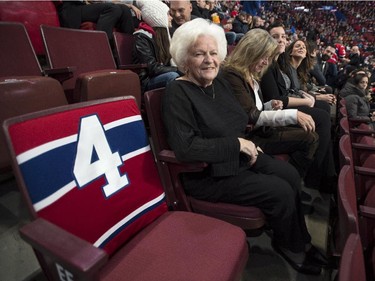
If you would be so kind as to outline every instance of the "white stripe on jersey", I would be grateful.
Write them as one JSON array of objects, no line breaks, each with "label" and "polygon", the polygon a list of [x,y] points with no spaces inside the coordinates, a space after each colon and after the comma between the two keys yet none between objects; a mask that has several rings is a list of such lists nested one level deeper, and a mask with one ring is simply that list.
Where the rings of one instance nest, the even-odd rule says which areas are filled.
[{"label": "white stripe on jersey", "polygon": [[129,221],[148,208],[153,206],[157,204],[164,199],[166,193],[162,193],[162,194],[150,201],[146,203],[137,209],[135,210],[120,221],[113,226],[102,235],[93,245],[96,247],[100,247],[101,244],[109,237],[115,232]]},{"label": "white stripe on jersey", "polygon": [[[38,156],[62,146],[72,143],[77,141],[77,134],[69,136],[43,144],[39,146],[33,148],[20,154],[16,157],[19,165],[20,165]],[[134,115],[134,116],[123,118],[109,123],[103,126],[106,131],[107,130],[126,124],[138,121],[142,119],[140,115]]]}]

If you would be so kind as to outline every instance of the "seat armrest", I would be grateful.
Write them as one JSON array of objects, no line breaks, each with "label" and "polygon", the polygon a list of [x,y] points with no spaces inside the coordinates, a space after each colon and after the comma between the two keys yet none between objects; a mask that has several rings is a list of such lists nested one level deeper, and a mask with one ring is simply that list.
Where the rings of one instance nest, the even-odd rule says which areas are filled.
[{"label": "seat armrest", "polygon": [[61,83],[73,77],[73,73],[76,71],[77,67],[73,66],[69,67],[60,68],[50,69],[44,69],[43,71],[43,75],[53,78],[57,80]]},{"label": "seat armrest", "polygon": [[363,205],[360,205],[360,214],[364,217],[372,219],[375,219],[375,208]]},{"label": "seat armrest", "polygon": [[169,150],[163,150],[159,152],[158,156],[158,160],[163,161],[169,163],[178,163],[180,162],[176,159],[175,154],[173,151]]},{"label": "seat armrest", "polygon": [[350,130],[349,130],[351,134],[356,135],[375,135],[375,130],[368,129],[354,128],[350,128]]},{"label": "seat armrest", "polygon": [[366,167],[359,166],[355,166],[354,168],[356,173],[360,174],[361,175],[373,177],[375,177],[375,169]]},{"label": "seat armrest", "polygon": [[192,172],[201,171],[208,166],[208,164],[204,162],[190,162],[192,163],[186,162],[181,162],[176,159],[175,154],[173,151],[169,150],[163,150],[159,152],[158,156],[158,160],[163,161],[169,164],[174,164],[182,167],[180,172]]},{"label": "seat armrest", "polygon": [[77,277],[94,276],[99,270],[108,260],[108,256],[104,250],[95,247],[87,241],[83,240],[59,227],[41,218],[39,218],[21,227],[20,232],[21,237],[44,256],[48,256],[54,263],[58,263],[62,267],[70,272]]},{"label": "seat armrest", "polygon": [[142,70],[147,70],[147,64],[128,64],[126,65],[120,65],[119,64],[118,69],[123,70],[131,70],[138,73],[139,72]]},{"label": "seat armrest", "polygon": [[367,123],[371,120],[367,117],[348,117],[348,121],[352,123],[352,124],[356,124]]},{"label": "seat armrest", "polygon": [[352,148],[358,150],[371,152],[375,151],[375,146],[363,143],[352,143]]}]

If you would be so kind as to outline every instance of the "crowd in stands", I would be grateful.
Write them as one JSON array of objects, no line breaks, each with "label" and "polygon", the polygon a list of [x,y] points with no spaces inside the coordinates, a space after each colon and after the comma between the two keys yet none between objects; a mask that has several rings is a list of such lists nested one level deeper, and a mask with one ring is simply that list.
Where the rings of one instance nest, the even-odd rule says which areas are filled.
[{"label": "crowd in stands", "polygon": [[[160,28],[169,30],[168,36],[171,37],[178,26],[187,21],[197,18],[203,18],[219,25],[224,29],[228,45],[234,47],[249,30],[256,28],[266,29],[276,21],[282,22],[286,31],[288,44],[299,39],[316,43],[316,51],[319,57],[329,45],[335,47],[335,52],[329,61],[337,64],[337,72],[334,73],[335,83],[331,82],[326,84],[335,88],[340,88],[344,85],[345,67],[349,65],[351,70],[361,67],[367,68],[368,71],[373,72],[374,59],[374,22],[375,14],[371,1],[244,1],[222,0],[203,0],[191,1],[191,8],[186,5],[186,1],[167,0],[163,1],[170,9],[170,14],[173,18],[171,27],[168,27],[168,15],[157,15],[163,19],[157,19],[146,10],[150,10],[147,1],[140,0],[135,1],[125,0],[121,1],[110,1],[94,2],[87,6],[81,1],[61,1],[57,7],[62,26],[77,28],[86,20],[91,20],[97,23],[97,29],[106,31],[111,42],[113,37],[111,31],[115,26],[121,31],[127,33],[136,32],[138,38],[145,38],[141,34],[157,32]],[[149,45],[144,52],[138,46],[134,61],[147,63],[154,62],[162,65],[161,69],[154,65],[152,73],[148,73],[148,75],[164,74],[168,80],[178,76],[164,73],[172,69],[163,66],[171,66],[167,56],[168,45],[163,44],[162,41],[170,42],[168,38],[156,40],[161,36],[154,36],[153,40],[157,43],[156,47],[164,52],[162,60],[154,46]],[[141,76],[143,89],[150,89],[145,82],[145,76],[144,72]],[[374,87],[375,76],[371,75],[368,87]],[[155,53],[145,58],[150,48]],[[155,26],[159,21],[165,21],[161,26]],[[152,22],[150,26],[150,17],[154,17]],[[155,86],[163,85],[156,82]]]}]

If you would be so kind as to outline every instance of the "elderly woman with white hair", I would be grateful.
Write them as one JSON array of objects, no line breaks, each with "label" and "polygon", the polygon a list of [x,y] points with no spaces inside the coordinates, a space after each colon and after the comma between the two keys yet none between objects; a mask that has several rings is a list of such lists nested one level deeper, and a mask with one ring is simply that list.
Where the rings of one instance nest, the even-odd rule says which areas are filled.
[{"label": "elderly woman with white hair", "polygon": [[224,202],[248,206],[256,206],[262,210],[273,233],[273,245],[294,268],[301,272],[309,274],[321,274],[320,252],[311,245],[311,238],[306,227],[299,196],[300,180],[298,172],[292,165],[264,154],[252,141],[245,138],[248,116],[236,99],[228,82],[218,76],[220,64],[225,59],[227,46],[224,31],[219,27],[202,19],[195,19],[180,26],[175,32],[171,42],[170,51],[173,59],[184,75],[171,82],[167,85],[162,104],[163,119],[166,127],[168,142],[181,162],[204,161],[210,165],[202,172],[184,174],[182,179],[185,190],[189,195],[199,199],[215,202]]}]

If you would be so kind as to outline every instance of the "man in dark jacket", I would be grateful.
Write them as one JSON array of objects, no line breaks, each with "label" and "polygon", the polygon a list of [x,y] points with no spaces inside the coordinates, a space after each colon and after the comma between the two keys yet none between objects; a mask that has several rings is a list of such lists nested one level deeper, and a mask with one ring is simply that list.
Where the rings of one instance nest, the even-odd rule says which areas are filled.
[{"label": "man in dark jacket", "polygon": [[348,64],[346,65],[350,65],[355,67],[358,68],[360,67],[362,60],[361,56],[360,55],[359,47],[357,46],[353,46],[349,55],[349,58],[345,58],[342,60]]},{"label": "man in dark jacket", "polygon": [[246,34],[249,29],[249,25],[246,19],[247,14],[243,11],[241,11],[237,17],[233,20],[232,27],[233,25],[232,31],[238,34]]},{"label": "man in dark jacket", "polygon": [[191,0],[171,0],[173,1],[169,1],[170,11],[170,13],[173,19],[172,22],[172,26],[170,29],[170,33],[172,37],[174,32],[179,26],[180,26],[186,22],[187,22],[198,17],[194,15],[192,15],[192,5],[190,1]]},{"label": "man in dark jacket", "polygon": [[322,52],[321,61],[322,72],[326,79],[326,84],[334,88],[336,88],[336,84],[335,83],[338,72],[337,65],[331,62],[330,61],[331,58],[334,53],[335,55],[335,48],[331,46],[327,46]]}]

